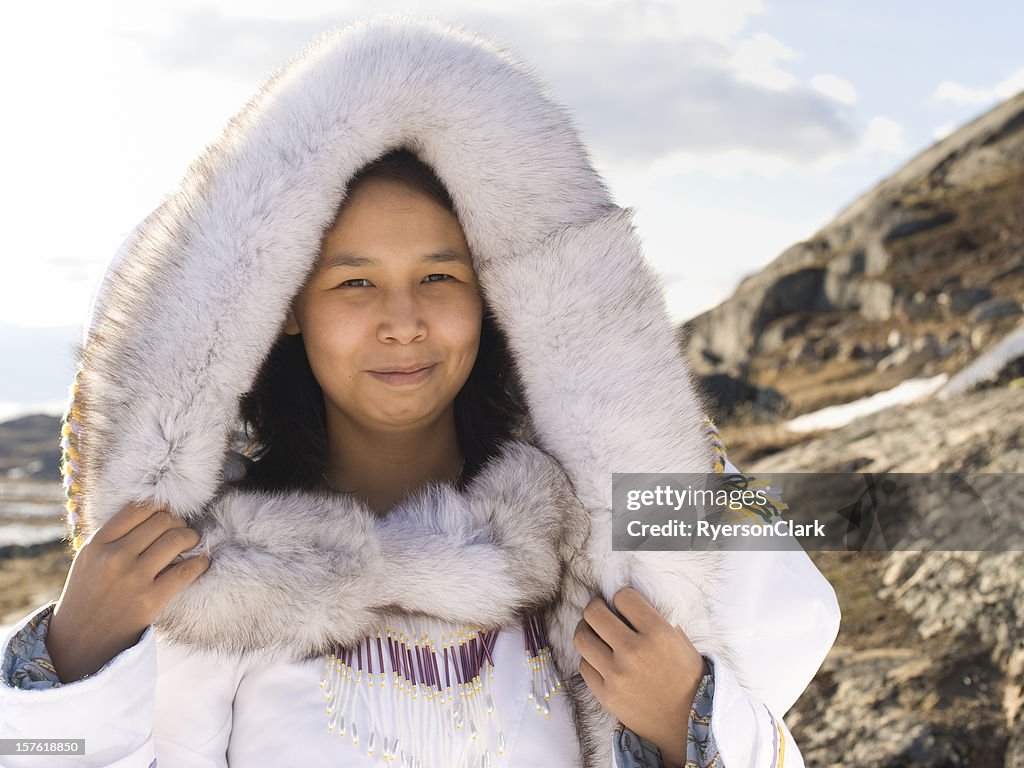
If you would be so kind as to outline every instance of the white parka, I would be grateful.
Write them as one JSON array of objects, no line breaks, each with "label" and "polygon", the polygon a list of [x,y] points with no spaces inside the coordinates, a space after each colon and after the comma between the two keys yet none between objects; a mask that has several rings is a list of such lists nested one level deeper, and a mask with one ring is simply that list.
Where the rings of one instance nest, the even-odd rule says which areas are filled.
[{"label": "white parka", "polygon": [[[408,18],[385,18],[332,31],[277,72],[189,171],[179,188],[135,230],[108,272],[80,358],[72,469],[77,493],[69,520],[84,538],[130,500],[164,503],[201,531],[212,567],[174,599],[141,640],[92,677],[45,691],[0,687],[0,738],[86,738],[87,757],[2,756],[0,765],[183,766],[370,766],[400,733],[437,733],[440,726],[403,700],[393,709],[367,698],[345,702],[368,726],[354,745],[350,727],[341,739],[329,719],[332,648],[347,648],[391,624],[430,629],[477,627],[494,633],[493,674],[469,723],[482,724],[494,765],[609,766],[615,722],[583,684],[571,635],[590,597],[633,585],[714,664],[712,731],[728,768],[803,765],[783,717],[814,676],[838,633],[840,614],[834,591],[793,538],[779,539],[777,551],[612,552],[612,472],[711,472],[714,456],[693,385],[656,277],[634,233],[629,210],[614,206],[567,116],[523,65],[490,42],[450,26]],[[510,443],[464,491],[432,487],[379,520],[353,499],[314,493],[268,494],[230,488],[220,471],[238,410],[312,265],[349,180],[357,169],[395,146],[406,146],[433,167],[452,195],[486,300],[510,345],[529,411],[529,439]],[[542,608],[551,666],[562,683],[543,706],[536,669],[526,665],[518,616]],[[424,749],[404,742],[409,761]]]}]

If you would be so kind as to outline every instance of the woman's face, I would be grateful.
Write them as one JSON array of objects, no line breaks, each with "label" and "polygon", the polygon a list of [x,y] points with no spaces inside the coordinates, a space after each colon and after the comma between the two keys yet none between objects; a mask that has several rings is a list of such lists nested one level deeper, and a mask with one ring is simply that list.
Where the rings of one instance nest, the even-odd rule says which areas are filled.
[{"label": "woman's face", "polygon": [[[400,429],[431,423],[449,407],[469,376],[478,352],[483,306],[466,239],[455,216],[418,190],[393,179],[370,178],[359,185],[349,197],[336,224],[328,234],[317,267],[294,302],[285,327],[287,334],[301,333],[313,373],[324,392],[326,407],[350,422],[369,429]],[[429,367],[411,375],[386,372]]]}]

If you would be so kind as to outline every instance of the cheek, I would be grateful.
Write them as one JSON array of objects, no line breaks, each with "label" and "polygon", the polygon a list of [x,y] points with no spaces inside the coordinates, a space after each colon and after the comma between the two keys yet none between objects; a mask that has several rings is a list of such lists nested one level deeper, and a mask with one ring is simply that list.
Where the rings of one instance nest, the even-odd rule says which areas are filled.
[{"label": "cheek", "polygon": [[439,325],[450,344],[457,346],[467,354],[474,354],[479,344],[482,319],[482,304],[477,297],[467,296],[458,302],[454,302],[441,313],[438,319]]},{"label": "cheek", "polygon": [[303,332],[305,346],[310,365],[318,380],[323,384],[323,380],[340,381],[351,378],[359,360],[359,330],[350,318],[332,317],[309,318]]},{"label": "cheek", "polygon": [[324,390],[328,390],[353,378],[353,357],[348,351],[328,344],[307,344],[306,349],[310,366],[318,382]]}]

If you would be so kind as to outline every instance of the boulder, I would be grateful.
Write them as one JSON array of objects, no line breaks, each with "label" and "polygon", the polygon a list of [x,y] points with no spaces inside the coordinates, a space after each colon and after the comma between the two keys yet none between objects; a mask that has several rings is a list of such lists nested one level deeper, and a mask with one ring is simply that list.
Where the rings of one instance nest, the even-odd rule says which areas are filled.
[{"label": "boulder", "polygon": [[972,307],[986,301],[992,297],[992,293],[990,289],[982,287],[964,287],[951,290],[948,294],[948,307],[953,314],[962,315],[967,313]]},{"label": "boulder", "polygon": [[977,304],[971,308],[967,315],[970,323],[979,323],[989,321],[997,318],[1022,314],[1022,309],[1020,303],[1010,298],[1003,297],[990,299]]},{"label": "boulder", "polygon": [[769,352],[781,348],[788,341],[803,334],[807,325],[807,315],[796,315],[780,318],[767,325],[756,341],[756,352]]},{"label": "boulder", "polygon": [[860,313],[865,319],[873,321],[883,321],[890,318],[894,304],[895,292],[892,286],[885,282],[876,280],[862,282],[859,287],[859,292]]},{"label": "boulder", "polygon": [[956,213],[951,211],[943,211],[928,215],[917,215],[893,225],[885,235],[883,241],[887,243],[915,235],[928,230],[951,223],[956,220]]},{"label": "boulder", "polygon": [[824,291],[826,270],[821,268],[805,268],[779,276],[764,292],[751,330],[756,339],[770,323],[779,318],[797,313],[827,311],[833,307],[826,297]]},{"label": "boulder", "polygon": [[697,377],[698,388],[711,403],[715,422],[727,421],[741,414],[749,414],[756,421],[763,422],[776,420],[788,407],[787,399],[776,390],[770,387],[756,387],[738,378],[725,374],[713,374]]}]

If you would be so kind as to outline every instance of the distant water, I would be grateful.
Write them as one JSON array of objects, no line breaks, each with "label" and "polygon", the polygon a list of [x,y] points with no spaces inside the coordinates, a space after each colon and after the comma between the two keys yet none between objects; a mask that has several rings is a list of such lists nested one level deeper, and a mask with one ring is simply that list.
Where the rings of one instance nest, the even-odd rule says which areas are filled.
[{"label": "distant water", "polygon": [[15,545],[25,546],[59,540],[65,533],[66,529],[62,519],[63,514],[64,494],[62,486],[56,482],[43,482],[19,479],[0,479],[0,546]]}]

